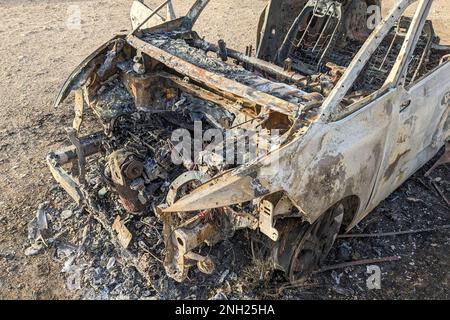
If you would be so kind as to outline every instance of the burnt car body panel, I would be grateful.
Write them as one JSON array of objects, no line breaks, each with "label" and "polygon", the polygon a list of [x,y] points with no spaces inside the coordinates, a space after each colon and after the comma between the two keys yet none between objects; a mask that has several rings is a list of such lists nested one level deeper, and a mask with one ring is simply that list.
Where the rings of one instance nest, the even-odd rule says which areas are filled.
[{"label": "burnt car body panel", "polygon": [[[169,275],[180,282],[186,277],[189,261],[196,261],[203,272],[211,272],[211,260],[192,251],[204,243],[212,245],[225,237],[220,230],[223,215],[232,232],[243,228],[258,229],[276,244],[274,264],[286,272],[290,267],[277,246],[296,228],[277,224],[291,217],[314,227],[332,209],[349,231],[353,227],[408,178],[435,155],[450,137],[449,119],[450,65],[446,59],[450,48],[438,44],[427,17],[432,1],[420,0],[413,19],[400,20],[404,12],[415,1],[400,0],[383,22],[379,24],[365,42],[358,39],[365,32],[353,30],[347,37],[336,31],[344,27],[359,14],[350,4],[344,16],[342,10],[315,12],[319,6],[341,6],[339,2],[328,0],[310,0],[290,11],[286,21],[280,22],[285,8],[293,5],[292,1],[270,1],[263,14],[259,29],[257,57],[246,56],[220,43],[216,46],[202,40],[191,28],[209,1],[197,0],[186,16],[124,35],[116,37],[90,55],[71,75],[58,96],[56,106],[72,91],[77,91],[103,122],[105,132],[79,139],[72,131],[73,147],[49,155],[47,160],[54,176],[78,203],[97,208],[84,181],[85,158],[97,153],[106,153],[110,187],[117,192],[126,211],[143,211],[152,202],[155,213],[164,221],[166,253],[165,267]],[[248,128],[281,129],[282,134],[276,145],[269,148],[267,153],[249,161],[229,167],[193,171],[189,164],[172,183],[165,203],[154,203],[146,193],[157,177],[149,178],[140,155],[118,147],[106,152],[102,141],[114,137],[117,120],[128,113],[153,114],[154,110],[169,105],[179,108],[186,99],[204,103],[201,114],[210,119],[209,123],[224,130],[231,130],[238,124]],[[348,41],[350,47],[358,43],[350,57],[336,43],[338,39]],[[61,168],[69,162],[78,163],[78,178],[69,174]],[[314,18],[323,30],[317,38],[307,32]],[[144,23],[144,15],[132,15],[134,27]],[[317,48],[321,59],[304,61]],[[321,36],[332,22],[331,39]],[[179,195],[178,191],[195,181],[195,186]],[[287,47],[288,39],[297,39],[299,45]],[[314,47],[300,46],[301,41],[312,41]],[[110,115],[116,104],[121,111],[115,116]],[[217,52],[217,60],[208,57],[207,52]],[[228,66],[226,59],[235,59],[236,66]],[[382,55],[380,68],[373,68],[379,61],[379,50]],[[148,181],[135,187],[143,175]],[[379,1],[365,1],[365,8]],[[154,148],[140,141],[149,151]],[[179,124],[190,129],[191,123]],[[222,121],[230,115],[230,122]]]}]

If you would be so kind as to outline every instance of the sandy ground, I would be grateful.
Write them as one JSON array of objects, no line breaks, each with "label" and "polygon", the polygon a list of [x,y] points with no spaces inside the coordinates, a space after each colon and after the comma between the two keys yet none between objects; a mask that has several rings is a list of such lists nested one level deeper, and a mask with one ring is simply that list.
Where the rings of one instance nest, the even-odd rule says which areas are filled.
[{"label": "sandy ground", "polygon": [[[53,299],[77,298],[77,293],[68,291],[65,287],[65,282],[60,272],[61,266],[55,262],[50,253],[31,258],[24,257],[23,248],[27,225],[39,204],[46,200],[49,191],[56,186],[47,169],[44,158],[48,151],[60,147],[65,140],[64,128],[71,125],[73,111],[68,102],[59,109],[53,109],[52,104],[60,85],[77,64],[92,51],[119,31],[130,28],[128,14],[131,1],[100,1],[96,0],[74,1],[49,1],[0,0],[0,205],[0,298]],[[248,45],[255,43],[255,31],[259,15],[266,2],[265,0],[213,0],[200,19],[196,29],[212,41],[223,38],[229,46],[242,50]],[[444,42],[450,42],[450,2],[446,0],[437,0],[432,9],[432,15],[436,29]],[[82,13],[81,30],[67,28],[68,8],[72,5],[78,5]],[[185,12],[191,1],[174,1],[177,13]],[[441,263],[443,269],[448,269],[448,260]],[[394,1],[390,0],[384,5],[388,6]],[[154,5],[158,1],[146,1]],[[64,202],[68,199],[61,199],[55,202]],[[420,271],[427,272],[426,265]],[[443,284],[447,289],[448,295],[448,282]]]}]

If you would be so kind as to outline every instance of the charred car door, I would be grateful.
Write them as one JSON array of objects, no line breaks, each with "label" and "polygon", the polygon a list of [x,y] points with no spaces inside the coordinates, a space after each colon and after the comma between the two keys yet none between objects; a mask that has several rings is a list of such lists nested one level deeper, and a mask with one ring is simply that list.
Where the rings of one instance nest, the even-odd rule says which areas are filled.
[{"label": "charred car door", "polygon": [[372,207],[387,196],[426,163],[436,154],[449,138],[448,133],[449,106],[448,99],[450,88],[450,65],[446,58],[433,59],[434,54],[441,56],[450,52],[448,46],[434,46],[433,42],[436,37],[430,20],[426,20],[432,1],[423,1],[420,5],[414,17],[408,37],[411,44],[409,48],[406,44],[393,70],[391,76],[399,93],[395,102],[396,106],[394,111],[398,120],[398,126],[393,128],[392,136],[387,143],[387,156],[378,179],[378,183],[372,202]]},{"label": "charred car door", "polygon": [[[447,78],[449,67],[444,58],[448,51],[448,47],[438,45],[438,39],[434,34],[431,22],[426,20],[432,1],[424,0],[419,2],[414,16],[410,18],[401,15],[416,1],[399,1],[398,5],[390,14],[391,19],[396,13],[399,17],[376,49],[373,47],[381,33],[374,32],[355,58],[350,66],[324,104],[324,113],[330,116],[331,126],[357,118],[371,109],[373,113],[372,119],[383,132],[378,135],[378,141],[373,140],[373,156],[380,159],[375,161],[374,177],[367,178],[369,188],[359,192],[360,206],[349,228],[356,224],[402,183],[436,154],[448,138],[448,123],[448,105],[446,97],[449,90]],[[360,88],[371,89],[372,93],[359,101],[351,98],[359,95]],[[380,121],[379,114],[389,115],[387,122]],[[374,134],[376,130],[365,137],[366,139]]]}]

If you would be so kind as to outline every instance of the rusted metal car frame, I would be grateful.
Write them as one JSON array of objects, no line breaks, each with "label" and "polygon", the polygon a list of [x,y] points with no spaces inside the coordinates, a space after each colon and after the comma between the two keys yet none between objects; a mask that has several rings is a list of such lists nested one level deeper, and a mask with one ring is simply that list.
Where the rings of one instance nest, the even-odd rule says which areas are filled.
[{"label": "rusted metal car frame", "polygon": [[[282,131],[280,142],[266,154],[252,161],[210,174],[190,169],[172,181],[165,202],[153,206],[154,212],[163,222],[166,248],[165,267],[169,276],[179,281],[184,281],[191,264],[195,261],[202,272],[211,273],[215,267],[211,258],[195,252],[202,244],[212,245],[230,236],[238,229],[260,230],[263,240],[258,239],[260,256],[270,262],[274,268],[283,270],[291,281],[304,277],[324,259],[340,229],[350,230],[401,184],[435,155],[450,138],[450,64],[448,60],[450,48],[436,43],[431,24],[427,20],[432,0],[401,0],[358,48],[346,66],[325,61],[335,49],[336,31],[343,25],[342,8],[327,16],[332,11],[327,9],[319,14],[315,10],[322,5],[328,8],[342,6],[341,1],[313,0],[303,3],[289,20],[293,22],[283,41],[277,30],[287,29],[282,26],[268,27],[278,20],[281,13],[271,14],[278,2],[270,1],[261,18],[256,58],[227,48],[223,41],[215,45],[203,40],[190,30],[209,1],[197,0],[186,16],[176,19],[170,7],[167,21],[151,10],[135,2],[136,10],[145,10],[146,14],[132,14],[133,32],[116,37],[93,53],[75,70],[58,95],[56,106],[72,91],[76,92],[74,129],[68,132],[73,146],[66,150],[50,153],[47,160],[54,177],[78,203],[90,206],[94,204],[84,182],[86,158],[102,151],[102,141],[114,134],[115,117],[101,132],[85,138],[78,137],[85,105],[91,105],[101,119],[102,110],[95,106],[106,84],[121,78],[132,98],[134,108],[148,109],[151,93],[160,89],[171,102],[174,90],[193,96],[246,120],[251,128],[278,129]],[[144,174],[144,164],[136,160],[139,156],[119,149],[107,155],[112,185],[125,209],[130,212],[148,212],[149,197],[145,197],[147,185],[132,187]],[[222,62],[232,58],[241,69],[245,82],[208,68],[176,51],[176,47],[202,53],[215,52]],[[306,66],[295,52],[311,35],[306,33],[314,18],[318,21],[323,18],[322,31],[308,50],[320,55],[317,64]],[[373,73],[379,84],[361,92],[354,88],[369,71]],[[383,47],[380,67],[376,70],[369,65],[388,37],[391,45]],[[431,47],[441,60],[429,70],[419,72],[430,58]],[[312,89],[311,79],[332,82],[328,91],[322,81],[320,93]],[[414,17],[407,19],[401,18],[407,8],[417,2]],[[331,18],[338,17],[326,41],[323,35]],[[62,166],[74,162],[76,176],[67,173]],[[125,71],[123,62],[132,58],[134,65]],[[149,16],[162,22],[154,27],[149,23]],[[297,47],[288,47],[292,39],[298,39]],[[276,86],[281,86],[283,93],[273,94]],[[265,92],[257,86],[267,80]],[[388,55],[392,61],[389,69],[385,67]],[[270,49],[271,44],[280,49],[276,52]],[[233,125],[226,124],[222,129],[232,129]],[[297,104],[290,98],[298,94]],[[357,36],[347,41],[358,41]],[[189,186],[188,191],[177,192]]]}]

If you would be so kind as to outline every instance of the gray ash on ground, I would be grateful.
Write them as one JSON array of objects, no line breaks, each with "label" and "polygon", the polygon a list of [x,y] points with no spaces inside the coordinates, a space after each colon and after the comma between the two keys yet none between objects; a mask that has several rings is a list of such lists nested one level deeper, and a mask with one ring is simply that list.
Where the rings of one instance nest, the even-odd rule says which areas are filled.
[{"label": "gray ash on ground", "polygon": [[[101,204],[108,207],[111,224],[115,214],[121,214],[133,234],[130,252],[139,252],[140,262],[146,264],[145,268],[150,274],[151,283],[129,264],[123,254],[123,250],[113,243],[109,233],[92,215],[70,203],[61,187],[55,186],[50,189],[50,200],[39,207],[37,216],[41,216],[44,210],[48,226],[41,234],[44,240],[41,249],[33,254],[48,254],[61,264],[61,272],[65,274],[67,287],[80,295],[84,299],[327,299],[450,298],[450,258],[450,237],[448,229],[444,230],[387,237],[367,238],[341,238],[337,240],[325,264],[332,265],[350,261],[399,255],[400,260],[378,264],[381,270],[381,290],[369,290],[365,282],[369,276],[366,265],[340,268],[316,274],[304,283],[290,286],[279,272],[272,273],[260,262],[253,260],[250,245],[251,232],[243,231],[237,232],[234,238],[212,247],[203,247],[200,252],[213,257],[217,269],[212,276],[201,274],[196,268],[192,268],[186,281],[180,284],[166,276],[162,261],[164,257],[164,247],[162,237],[162,224],[150,213],[143,215],[126,215],[116,203],[112,193],[101,194],[104,199]],[[424,177],[428,164],[375,209],[369,216],[353,229],[350,233],[377,233],[430,228],[450,224],[450,210],[438,190],[448,197],[450,193],[450,169],[448,165],[437,168],[428,178]],[[36,218],[29,225],[29,237],[24,247],[29,248],[36,243]],[[90,179],[99,190],[103,187],[94,174]]]}]

